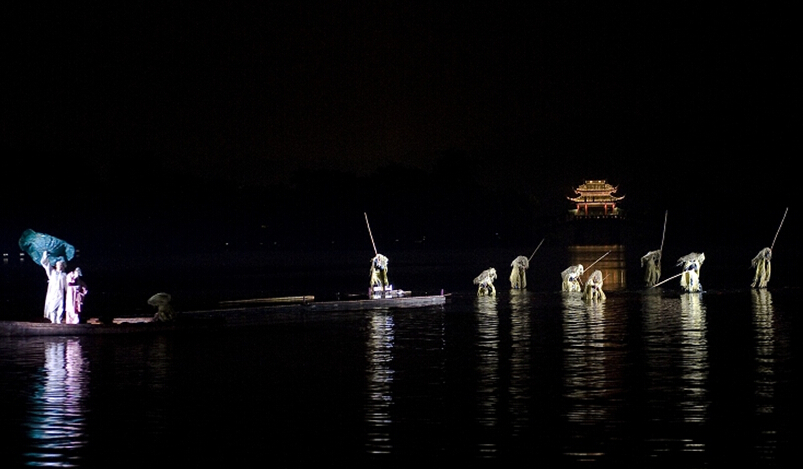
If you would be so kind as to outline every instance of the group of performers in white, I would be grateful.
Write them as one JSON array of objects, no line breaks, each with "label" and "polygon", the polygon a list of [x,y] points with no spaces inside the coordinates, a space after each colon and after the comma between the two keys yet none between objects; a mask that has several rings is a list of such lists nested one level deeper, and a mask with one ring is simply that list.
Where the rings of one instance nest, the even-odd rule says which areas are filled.
[{"label": "group of performers in white", "polygon": [[[586,282],[582,280],[585,271],[582,263],[568,267],[561,272],[561,291],[566,292],[580,292],[584,300],[591,302],[603,301],[607,298],[603,288],[604,278],[602,271],[595,269]],[[692,252],[678,259],[677,266],[681,267],[681,273],[671,278],[680,277],[680,286],[684,292],[693,293],[704,292],[700,279],[700,272],[705,259],[705,253]],[[761,250],[752,261],[752,267],[756,270],[751,288],[766,288],[770,279],[772,250],[768,247]],[[641,267],[645,269],[645,282],[647,287],[654,287],[660,284],[662,250],[653,250],[641,257]],[[527,288],[526,272],[529,268],[529,259],[524,256],[518,256],[511,262],[510,284],[512,290],[523,290]],[[494,268],[488,268],[475,278],[473,283],[478,286],[477,296],[493,296],[497,294],[494,284],[498,274]]]},{"label": "group of performers in white", "polygon": [[[59,259],[53,265],[46,250],[41,258],[41,264],[45,270],[49,279],[44,312],[44,316],[53,323],[79,324],[83,300],[88,291],[86,285],[81,278],[81,269],[77,268],[71,272],[66,273],[66,261]],[[584,269],[582,264],[570,266],[561,272],[561,289],[565,292],[581,292],[584,300],[590,302],[604,301],[606,297],[603,288],[604,278],[600,270],[595,270],[583,285],[582,280]],[[685,292],[693,293],[704,291],[700,282],[700,269],[705,260],[705,254],[693,252],[678,259],[677,266],[681,266],[680,285]],[[370,286],[373,291],[385,292],[390,286],[388,275],[388,257],[378,253],[371,259],[370,276]],[[766,288],[770,279],[772,250],[768,247],[761,250],[752,260],[752,266],[755,270],[754,280],[751,284],[751,288]],[[661,272],[661,250],[647,252],[641,259],[641,265],[645,270],[645,281],[648,287],[653,287],[659,284]],[[511,273],[509,279],[512,290],[523,290],[527,288],[526,273],[529,267],[529,259],[524,256],[518,256],[511,263]],[[496,289],[494,283],[498,276],[495,268],[491,267],[485,270],[474,279],[473,283],[478,286],[477,296],[496,296]],[[153,296],[148,303],[159,308],[153,320],[158,321],[172,321],[175,315],[170,303],[169,295],[162,293]]]},{"label": "group of performers in white", "polygon": [[[680,285],[684,292],[694,293],[704,291],[700,281],[700,271],[705,259],[705,253],[692,252],[678,259],[677,263],[682,269],[680,275]],[[771,263],[772,251],[771,247],[765,247],[752,259],[751,265],[755,270],[751,288],[767,288],[771,274]],[[648,287],[653,287],[663,283],[658,281],[661,274],[661,250],[647,252],[641,259],[641,266],[645,268],[645,282]]]},{"label": "group of performers in white", "polygon": [[81,269],[77,268],[70,272],[66,272],[67,265],[65,260],[57,259],[54,264],[45,250],[40,262],[48,277],[48,285],[44,309],[44,317],[55,324],[79,324],[84,297],[88,292],[87,286],[81,278],[82,274]]},{"label": "group of performers in white", "polygon": [[[56,246],[60,249],[67,248],[68,259],[72,253],[72,246],[54,237],[27,229],[20,238],[20,247],[32,256],[42,252],[40,263],[48,276],[48,285],[43,316],[53,323],[76,324],[80,322],[84,297],[88,292],[86,284],[81,278],[82,273],[79,267],[68,273],[66,261],[62,256],[51,256],[47,250],[42,251],[41,246]],[[662,249],[647,252],[641,259],[641,267],[645,269],[645,282],[647,287],[652,288],[676,277],[680,277],[680,285],[684,292],[694,293],[704,291],[700,281],[700,271],[705,259],[705,254],[692,252],[678,259],[677,265],[682,268],[681,273],[660,282]],[[606,296],[603,290],[604,277],[600,270],[595,270],[583,284],[582,278],[586,270],[582,264],[569,266],[561,272],[561,290],[565,292],[580,292],[583,299],[589,302],[605,301]],[[371,260],[369,287],[375,295],[385,296],[393,290],[388,278],[388,258],[377,252]],[[765,247],[753,258],[751,265],[756,270],[750,288],[767,288],[771,273],[772,247]],[[512,290],[525,290],[527,286],[527,271],[530,266],[530,258],[518,255],[511,263],[510,284]],[[473,279],[479,296],[496,296],[494,283],[497,279],[497,271],[492,266]],[[170,296],[164,292],[151,297],[148,303],[158,308],[154,321],[170,321],[175,319],[175,312],[170,305]]]}]

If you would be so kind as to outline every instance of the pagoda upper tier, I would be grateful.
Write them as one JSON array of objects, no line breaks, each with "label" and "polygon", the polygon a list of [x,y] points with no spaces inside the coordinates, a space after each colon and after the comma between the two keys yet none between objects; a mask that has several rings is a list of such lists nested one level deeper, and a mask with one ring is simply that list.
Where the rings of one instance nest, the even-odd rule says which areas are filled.
[{"label": "pagoda upper tier", "polygon": [[615,205],[625,197],[615,195],[618,188],[606,182],[606,180],[586,180],[584,183],[575,189],[576,197],[566,197],[571,201],[575,203],[575,209],[571,210],[572,214],[577,217],[615,217],[621,215],[621,210]]}]

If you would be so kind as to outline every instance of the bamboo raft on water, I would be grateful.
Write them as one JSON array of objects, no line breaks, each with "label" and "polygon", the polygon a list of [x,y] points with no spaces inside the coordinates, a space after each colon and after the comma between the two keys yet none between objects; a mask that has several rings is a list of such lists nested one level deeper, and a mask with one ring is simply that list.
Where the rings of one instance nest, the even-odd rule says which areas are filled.
[{"label": "bamboo raft on water", "polygon": [[416,295],[322,301],[314,301],[314,297],[310,295],[288,297],[248,299],[227,301],[225,306],[218,309],[178,312],[178,318],[171,322],[154,322],[152,317],[116,317],[112,320],[104,322],[97,318],[91,318],[81,324],[55,324],[47,322],[23,321],[0,321],[0,336],[76,336],[110,334],[156,333],[182,331],[215,331],[225,328],[244,328],[265,325],[306,321],[325,320],[329,313],[434,307],[444,305],[449,295],[442,292],[438,294]]}]

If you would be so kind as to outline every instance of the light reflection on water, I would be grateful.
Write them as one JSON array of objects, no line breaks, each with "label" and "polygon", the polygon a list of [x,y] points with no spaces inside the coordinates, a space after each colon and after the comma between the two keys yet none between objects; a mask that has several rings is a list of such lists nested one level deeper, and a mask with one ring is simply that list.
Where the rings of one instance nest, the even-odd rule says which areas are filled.
[{"label": "light reflection on water", "polygon": [[[570,428],[580,425],[587,428],[606,427],[618,418],[614,412],[619,407],[616,403],[622,401],[619,377],[616,372],[620,361],[621,348],[606,315],[607,302],[586,303],[579,292],[562,292],[563,344],[563,368],[564,396],[567,402],[565,416]],[[584,436],[568,444],[565,449],[565,455],[573,460],[586,462],[595,461],[604,455],[603,450],[596,441]],[[579,430],[577,435],[581,436],[585,433]]]},{"label": "light reflection on water", "polygon": [[756,445],[759,453],[759,459],[763,461],[773,461],[778,451],[778,437],[773,420],[779,411],[776,405],[778,395],[777,388],[781,378],[778,371],[780,358],[788,355],[788,342],[777,329],[776,315],[771,292],[765,289],[752,289],[751,293],[752,307],[752,323],[755,334],[755,402],[756,424],[761,435]]},{"label": "light reflection on water", "polygon": [[771,414],[774,410],[772,404],[775,391],[775,347],[774,312],[771,293],[765,289],[751,289],[751,297],[753,308],[753,325],[756,337],[756,367],[757,375],[756,384],[757,406],[756,411],[760,414]]},{"label": "light reflection on water", "polygon": [[[117,449],[115,437],[102,435],[108,426],[132,431],[127,451],[142,449],[143,461],[176,445],[214,452],[216,443],[228,451],[257,454],[267,463],[279,455],[286,460],[314,450],[336,436],[338,452],[369,457],[375,461],[476,459],[559,458],[556,464],[630,462],[678,467],[705,467],[727,450],[773,463],[781,447],[788,447],[789,382],[791,355],[789,319],[778,312],[793,303],[763,291],[718,295],[677,293],[672,290],[652,289],[641,292],[612,292],[603,303],[585,303],[579,293],[540,293],[501,290],[496,297],[457,296],[446,307],[412,311],[382,311],[334,315],[325,323],[300,324],[244,335],[134,339],[94,340],[83,339],[7,340],[0,345],[0,377],[10,395],[23,395],[24,416],[5,408],[1,415],[13,417],[3,428],[24,428],[21,458],[30,465],[80,465],[99,439]],[[747,351],[742,381],[722,383],[723,370],[731,366],[732,347]],[[713,448],[714,436],[735,426],[745,435],[740,446]],[[278,428],[286,432],[276,445],[265,428]],[[723,408],[749,418],[722,421]],[[730,394],[756,396],[742,403]]]},{"label": "light reflection on water", "polygon": [[88,363],[82,355],[81,345],[78,339],[55,338],[44,341],[44,365],[37,379],[38,383],[34,387],[26,422],[30,439],[30,450],[26,455],[26,465],[33,466],[72,467],[81,464],[76,453],[87,443],[87,436],[85,432],[86,416],[84,401],[87,396]]},{"label": "light reflection on water", "polygon": [[[477,340],[476,344],[478,381],[477,383],[476,398],[478,405],[477,422],[481,428],[494,428],[498,425],[500,368],[500,350],[498,300],[497,296],[480,296],[476,298],[477,332]],[[492,457],[497,449],[495,442],[482,435],[478,447],[480,457]]]},{"label": "light reflection on water", "polygon": [[529,424],[531,416],[529,409],[531,405],[532,367],[532,348],[530,344],[532,339],[532,324],[531,311],[533,299],[530,292],[519,290],[510,290],[510,351],[509,366],[510,372],[508,391],[509,412],[511,416],[511,431],[514,436],[519,435]]},{"label": "light reflection on water", "polygon": [[626,275],[626,265],[625,261],[626,253],[625,245],[572,245],[567,247],[570,265],[574,265],[583,264],[585,272],[582,277],[584,281],[596,270],[600,270],[604,279],[604,291],[612,291],[623,290],[627,288]]},{"label": "light reflection on water", "polygon": [[392,420],[390,409],[393,403],[392,387],[394,372],[392,368],[394,340],[394,326],[393,317],[389,312],[383,311],[375,314],[371,319],[366,351],[368,359],[368,390],[369,402],[366,409],[367,451],[372,454],[389,454],[392,449],[390,431]]},{"label": "light reflection on water", "polygon": [[[651,401],[647,411],[650,427],[661,427],[648,439],[650,453],[657,457],[675,452],[693,457],[706,450],[706,443],[700,430],[708,421],[708,411],[710,404],[707,393],[709,386],[709,357],[707,337],[706,307],[701,293],[693,293],[665,296],[660,289],[647,289],[643,295],[643,331],[646,366],[647,388]],[[688,427],[688,431],[680,432],[676,429]]]},{"label": "light reflection on water", "polygon": [[681,355],[682,363],[681,386],[683,399],[681,403],[681,414],[686,422],[693,422],[702,423],[706,422],[709,403],[707,396],[709,369],[707,336],[706,310],[700,293],[682,293],[680,297],[682,337]]}]

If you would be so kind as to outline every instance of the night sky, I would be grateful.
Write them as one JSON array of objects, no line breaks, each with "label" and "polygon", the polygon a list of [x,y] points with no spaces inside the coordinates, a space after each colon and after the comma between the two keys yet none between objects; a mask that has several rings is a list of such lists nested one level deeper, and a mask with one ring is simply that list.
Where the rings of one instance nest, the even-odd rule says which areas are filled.
[{"label": "night sky", "polygon": [[291,2],[195,5],[14,5],[4,8],[1,143],[5,157],[3,191],[3,249],[12,249],[25,227],[62,236],[87,249],[173,240],[214,244],[261,227],[263,241],[319,243],[334,239],[366,241],[362,213],[370,213],[377,234],[447,240],[459,234],[467,245],[496,233],[541,239],[540,222],[569,208],[566,198],[585,179],[605,179],[619,187],[631,214],[660,224],[667,209],[675,224],[710,241],[740,238],[757,250],[771,241],[786,206],[790,208],[784,235],[795,240],[799,192],[795,164],[800,126],[800,29],[792,8],[717,2],[710,6],[681,2],[631,6],[561,2],[473,2],[470,6],[412,5],[407,2]]}]

